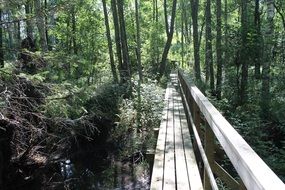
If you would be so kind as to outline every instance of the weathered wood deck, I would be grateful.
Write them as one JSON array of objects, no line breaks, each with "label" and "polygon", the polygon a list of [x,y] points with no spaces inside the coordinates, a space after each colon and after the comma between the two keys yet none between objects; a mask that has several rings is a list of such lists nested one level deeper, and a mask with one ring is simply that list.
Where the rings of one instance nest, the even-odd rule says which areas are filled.
[{"label": "weathered wood deck", "polygon": [[176,189],[187,190],[198,190],[203,189],[201,180],[192,145],[186,117],[183,106],[181,97],[178,91],[178,87],[177,74],[171,74],[171,83],[169,83],[166,91],[165,100],[166,104],[163,112],[163,116],[158,137],[155,157],[153,170],[151,184],[151,189],[167,189],[172,190]]},{"label": "weathered wood deck", "polygon": [[[179,70],[178,77],[176,73],[171,73],[171,80],[166,91],[165,100],[166,104],[163,113],[163,118],[160,126],[155,156],[151,182],[151,190],[161,190],[165,189],[174,190],[199,190],[203,189],[208,190],[219,190],[216,179],[218,176],[230,189],[241,190],[285,190],[285,185],[278,177],[263,161],[246,142],[221,114],[209,101],[194,84],[189,81],[183,71]],[[238,175],[232,176],[219,162],[215,157],[215,151],[225,151],[223,156],[227,156],[231,162]],[[198,171],[198,165],[200,166]]]}]

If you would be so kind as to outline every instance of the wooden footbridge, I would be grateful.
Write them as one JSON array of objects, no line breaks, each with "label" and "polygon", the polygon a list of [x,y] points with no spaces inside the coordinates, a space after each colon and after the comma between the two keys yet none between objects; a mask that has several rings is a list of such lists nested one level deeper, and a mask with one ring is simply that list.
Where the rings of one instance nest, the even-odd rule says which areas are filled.
[{"label": "wooden footbridge", "polygon": [[[228,122],[217,110],[200,91],[197,87],[192,84],[186,78],[182,71],[171,74],[171,81],[168,85],[165,96],[165,107],[163,111],[163,118],[160,127],[158,136],[151,181],[151,189],[156,190],[173,190],[177,189],[182,190],[211,190],[209,189],[218,190],[217,177],[227,185],[226,186],[233,190],[240,190],[244,189],[253,190],[285,190],[285,185],[267,165],[262,160]],[[220,164],[215,159],[217,153],[223,150],[236,171],[238,177],[235,178],[230,175],[234,171],[229,172]]]}]

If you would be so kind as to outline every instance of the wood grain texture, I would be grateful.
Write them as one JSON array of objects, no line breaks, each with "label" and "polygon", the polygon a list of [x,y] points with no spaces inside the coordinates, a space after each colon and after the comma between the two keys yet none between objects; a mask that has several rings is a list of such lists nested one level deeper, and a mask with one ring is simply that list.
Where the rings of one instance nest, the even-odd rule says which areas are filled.
[{"label": "wood grain texture", "polygon": [[160,126],[159,134],[158,136],[156,149],[154,163],[152,175],[151,184],[151,189],[154,190],[159,190],[163,188],[163,184],[164,166],[164,152],[165,144],[166,130],[168,117],[168,112],[170,93],[170,86],[168,85],[165,96],[165,106],[163,110],[163,114]]},{"label": "wood grain texture", "polygon": [[168,102],[163,112],[163,119],[161,123],[157,143],[156,152],[151,182],[151,190],[162,190],[160,189],[169,190],[173,190],[177,189],[182,190],[202,190],[203,188],[202,181],[200,176],[191,141],[191,137],[189,131],[187,121],[184,110],[181,97],[178,91],[177,92],[178,84],[177,75],[173,74],[171,75],[172,81],[168,86],[164,101]]}]

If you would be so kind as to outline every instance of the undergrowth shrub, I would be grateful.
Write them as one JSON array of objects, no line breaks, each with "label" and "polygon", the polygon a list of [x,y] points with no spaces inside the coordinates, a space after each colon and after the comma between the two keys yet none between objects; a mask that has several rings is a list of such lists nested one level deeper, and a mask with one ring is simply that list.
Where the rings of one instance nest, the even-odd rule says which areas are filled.
[{"label": "undergrowth shrub", "polygon": [[280,115],[276,114],[274,110],[279,113],[278,106],[274,106],[274,101],[273,99],[271,115],[272,121],[265,120],[259,116],[260,110],[259,106],[254,103],[249,103],[243,106],[237,107],[235,108],[230,105],[229,101],[225,98],[219,101],[215,99],[211,98],[211,100],[216,107],[221,111],[231,124],[241,135],[246,141],[276,174],[284,181],[285,179],[285,159],[284,161],[285,153],[285,148],[284,133],[284,126],[279,122]]},{"label": "undergrowth shrub", "polygon": [[127,99],[122,99],[119,105],[119,114],[117,115],[119,119],[117,125],[112,134],[112,138],[115,140],[117,145],[121,147],[128,147],[121,153],[123,157],[134,153],[139,151],[143,151],[147,147],[151,146],[154,141],[152,128],[159,127],[163,105],[164,90],[155,83],[154,79],[140,85],[140,101],[139,103],[138,88],[138,83],[134,83],[133,90],[132,89],[133,94],[131,98]]}]

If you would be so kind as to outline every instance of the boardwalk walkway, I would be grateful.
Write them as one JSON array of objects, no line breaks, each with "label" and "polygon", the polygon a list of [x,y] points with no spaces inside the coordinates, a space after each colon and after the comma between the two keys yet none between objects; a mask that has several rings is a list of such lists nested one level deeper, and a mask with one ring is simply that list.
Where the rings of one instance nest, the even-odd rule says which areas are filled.
[{"label": "boardwalk walkway", "polygon": [[[151,190],[203,190],[218,190],[217,177],[228,187],[235,190],[285,190],[285,185],[278,177],[254,151],[241,136],[201,92],[196,86],[189,81],[183,71],[179,70],[177,75],[174,71],[171,75],[171,81],[168,85],[165,97],[165,106],[158,136],[151,182]],[[225,169],[221,163],[221,157],[216,156],[217,151],[221,153],[223,157],[227,157],[230,162],[237,173],[233,176]]]},{"label": "boardwalk walkway", "polygon": [[198,190],[203,189],[192,145],[187,122],[182,102],[181,97],[178,91],[178,83],[177,74],[171,73],[171,80],[166,91],[165,100],[166,103],[163,114],[163,119],[161,123],[157,144],[153,171],[151,185],[151,189],[167,189],[172,190],[176,189],[187,190],[193,189]]}]

